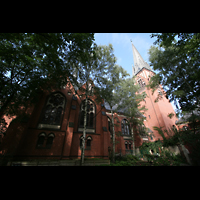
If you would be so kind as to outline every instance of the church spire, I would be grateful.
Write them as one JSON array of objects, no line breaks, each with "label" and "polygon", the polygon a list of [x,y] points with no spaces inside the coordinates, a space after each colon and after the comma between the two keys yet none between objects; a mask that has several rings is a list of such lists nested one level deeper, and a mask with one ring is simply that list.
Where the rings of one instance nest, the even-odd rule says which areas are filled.
[{"label": "church spire", "polygon": [[131,40],[132,45],[133,55],[134,62],[134,66],[132,66],[133,76],[134,76],[141,70],[143,69],[141,68],[145,68],[151,71],[152,71],[151,67],[147,64],[148,63],[144,61],[142,57],[133,44]]}]

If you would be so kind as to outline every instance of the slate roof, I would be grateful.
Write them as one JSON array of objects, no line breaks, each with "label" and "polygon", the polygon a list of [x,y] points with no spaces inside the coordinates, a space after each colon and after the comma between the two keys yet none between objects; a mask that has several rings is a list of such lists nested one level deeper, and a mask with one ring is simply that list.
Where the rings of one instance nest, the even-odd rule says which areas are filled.
[{"label": "slate roof", "polygon": [[[117,109],[118,104],[117,104],[113,106],[113,111],[117,113],[124,113],[125,109],[126,108],[122,109]],[[104,105],[106,109],[106,110],[110,111],[111,109],[109,104],[107,104],[109,103],[104,100]],[[145,116],[140,113],[138,113],[138,117],[144,117],[147,118]]]},{"label": "slate roof", "polygon": [[144,61],[142,57],[133,44],[132,42],[133,57],[134,61],[134,67],[132,67],[133,72],[133,76],[134,76],[140,72],[143,68],[145,68],[153,72],[153,71],[150,66],[149,66],[147,62]]}]

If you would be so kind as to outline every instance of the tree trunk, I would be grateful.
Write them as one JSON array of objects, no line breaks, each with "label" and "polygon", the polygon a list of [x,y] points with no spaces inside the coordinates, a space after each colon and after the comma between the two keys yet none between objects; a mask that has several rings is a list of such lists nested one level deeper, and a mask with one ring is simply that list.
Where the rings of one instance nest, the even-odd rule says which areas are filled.
[{"label": "tree trunk", "polygon": [[183,142],[179,137],[179,140],[180,146],[185,157],[187,161],[191,166],[192,164],[187,151],[184,145],[183,146]]},{"label": "tree trunk", "polygon": [[85,164],[84,163],[84,158],[85,144],[86,130],[87,116],[87,103],[88,99],[87,96],[88,88],[88,84],[86,81],[86,95],[85,104],[84,119],[84,125],[83,136],[82,140],[81,155],[81,165]]},{"label": "tree trunk", "polygon": [[112,121],[112,123],[113,127],[112,125],[113,131],[113,139],[112,137],[113,141],[113,149],[112,158],[112,162],[115,163],[115,136],[114,123],[113,111],[111,107]]},{"label": "tree trunk", "polygon": [[134,141],[132,142],[133,146],[133,151],[132,155],[135,156],[135,149],[134,138],[133,125],[131,128],[132,140]]},{"label": "tree trunk", "polygon": [[181,147],[184,155],[187,161],[191,166],[192,164],[189,157],[188,153],[184,145],[182,144],[180,144]]}]

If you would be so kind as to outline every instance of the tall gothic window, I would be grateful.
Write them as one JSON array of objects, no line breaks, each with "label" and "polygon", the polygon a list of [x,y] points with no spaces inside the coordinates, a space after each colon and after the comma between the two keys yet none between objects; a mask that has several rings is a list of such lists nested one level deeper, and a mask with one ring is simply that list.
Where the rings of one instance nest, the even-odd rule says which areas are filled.
[{"label": "tall gothic window", "polygon": [[122,136],[123,135],[130,135],[130,129],[128,121],[125,119],[123,119],[121,123]]},{"label": "tall gothic window", "polygon": [[61,122],[62,116],[64,112],[65,100],[64,96],[60,93],[54,93],[50,95],[48,99],[45,107],[42,114],[38,128],[47,128],[60,129]]},{"label": "tall gothic window", "polygon": [[[94,103],[90,100],[88,98],[87,103],[87,114],[86,112],[87,117],[86,124],[86,128],[92,129],[90,128],[95,128],[95,107]],[[84,121],[85,105],[85,101],[86,100],[82,101],[81,106],[79,117],[79,127],[82,127],[83,129],[84,125]]]}]

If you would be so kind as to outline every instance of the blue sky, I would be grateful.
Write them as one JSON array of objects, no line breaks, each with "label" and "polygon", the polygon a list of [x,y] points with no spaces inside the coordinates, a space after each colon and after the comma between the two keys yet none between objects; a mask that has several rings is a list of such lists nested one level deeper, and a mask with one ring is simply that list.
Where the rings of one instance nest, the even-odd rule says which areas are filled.
[{"label": "blue sky", "polygon": [[133,57],[132,47],[130,39],[132,42],[146,62],[149,63],[149,58],[148,51],[150,47],[156,39],[157,38],[152,38],[150,37],[151,33],[95,33],[94,38],[95,36],[95,43],[98,45],[107,45],[110,43],[112,44],[114,49],[114,53],[117,58],[117,64],[120,65],[132,76],[132,65],[134,64]]}]

